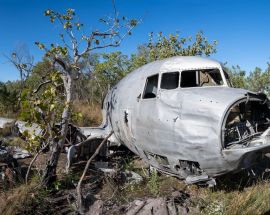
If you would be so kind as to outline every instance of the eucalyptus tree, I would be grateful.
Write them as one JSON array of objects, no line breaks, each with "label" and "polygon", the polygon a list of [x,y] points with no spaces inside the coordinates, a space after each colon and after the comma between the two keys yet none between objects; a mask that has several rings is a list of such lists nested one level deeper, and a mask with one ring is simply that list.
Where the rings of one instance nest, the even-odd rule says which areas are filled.
[{"label": "eucalyptus tree", "polygon": [[138,53],[132,55],[132,59],[131,70],[135,69],[145,64],[153,61],[175,56],[209,56],[214,53],[216,53],[216,49],[217,41],[209,42],[204,35],[202,31],[198,31],[195,36],[181,37],[179,33],[173,34],[165,35],[161,32],[155,35],[152,31],[149,35],[148,42],[138,47]]},{"label": "eucalyptus tree", "polygon": [[[62,82],[63,95],[62,93],[63,103],[59,125],[58,133],[50,145],[51,153],[45,168],[42,181],[44,185],[49,185],[56,177],[56,170],[60,153],[65,143],[70,118],[72,114],[71,109],[74,93],[75,82],[83,73],[81,66],[84,57],[96,50],[103,49],[109,47],[115,47],[119,46],[125,37],[131,34],[132,30],[138,23],[138,21],[134,19],[128,19],[124,17],[120,18],[118,13],[115,9],[113,15],[114,16],[100,19],[100,22],[106,27],[102,27],[100,31],[97,29],[85,34],[82,30],[84,25],[79,21],[73,9],[67,9],[65,13],[61,13],[51,10],[46,10],[45,14],[49,19],[51,23],[56,23],[61,26],[62,30],[59,36],[59,41],[48,46],[40,42],[35,43],[40,49],[45,51],[45,56],[49,61],[53,69],[53,76],[45,80],[39,85],[35,91],[35,94],[46,85],[56,82],[55,86],[59,86],[59,82]],[[49,92],[49,96],[55,96],[58,91],[52,90]],[[37,102],[38,109],[42,111],[43,102]],[[50,105],[51,109],[59,109],[56,104],[51,103]],[[43,94],[43,99],[45,98]]]}]

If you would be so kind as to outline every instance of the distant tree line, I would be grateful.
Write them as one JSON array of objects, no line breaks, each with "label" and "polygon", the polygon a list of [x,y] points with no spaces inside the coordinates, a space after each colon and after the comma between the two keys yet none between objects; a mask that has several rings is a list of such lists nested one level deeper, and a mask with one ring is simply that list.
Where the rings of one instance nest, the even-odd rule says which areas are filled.
[{"label": "distant tree line", "polygon": [[18,82],[14,81],[15,82],[11,82],[1,83],[0,81],[0,111],[1,117],[14,117],[19,110],[18,103],[18,94],[19,86],[17,91],[16,87],[18,86]]},{"label": "distant tree line", "polygon": [[264,71],[260,68],[256,67],[253,71],[251,71],[248,73],[240,68],[239,66],[234,66],[230,68],[227,68],[227,71],[230,75],[233,87],[247,89],[256,92],[261,92],[266,94],[270,97],[270,64],[268,63],[267,62],[267,67]]},{"label": "distant tree line", "polygon": [[[155,38],[153,33],[149,33],[148,43],[139,46],[136,53],[129,56],[122,53],[120,51],[108,53],[97,53],[85,55],[80,63],[81,70],[84,74],[75,82],[75,99],[89,105],[100,105],[108,90],[112,87],[125,76],[132,71],[150,62],[174,56],[192,56],[196,55],[203,56],[209,56],[216,52],[216,42],[209,43],[204,36],[203,32],[199,32],[193,37],[180,38],[178,34],[172,34],[165,36],[160,32]],[[270,63],[265,71],[257,67],[248,73],[237,66],[225,67],[230,76],[233,87],[246,89],[257,92],[263,92],[270,96]],[[4,83],[0,83],[0,114],[5,116],[9,114],[13,115],[19,112],[20,106],[18,103],[22,85],[20,81],[11,81]],[[32,72],[25,81],[25,88],[36,89],[43,80],[53,69],[45,55],[42,60],[34,65]]]}]

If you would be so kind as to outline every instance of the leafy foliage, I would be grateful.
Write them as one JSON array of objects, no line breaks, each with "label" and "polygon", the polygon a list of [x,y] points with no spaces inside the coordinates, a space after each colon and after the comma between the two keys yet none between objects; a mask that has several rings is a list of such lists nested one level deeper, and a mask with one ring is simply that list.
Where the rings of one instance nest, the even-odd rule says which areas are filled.
[{"label": "leafy foliage", "polygon": [[256,67],[254,71],[251,72],[247,78],[247,80],[248,88],[253,91],[258,92],[262,92],[267,94],[270,95],[270,67],[265,71],[264,72],[259,68]]},{"label": "leafy foliage", "polygon": [[138,54],[132,55],[132,69],[135,69],[145,64],[153,61],[175,56],[209,56],[216,52],[216,48],[217,42],[215,41],[212,43],[208,42],[207,38],[204,36],[202,31],[199,31],[195,36],[194,40],[192,36],[186,37],[182,37],[178,34],[169,34],[168,36],[164,36],[162,32],[158,33],[156,39],[153,32],[149,34],[149,40],[147,44],[139,47]]},{"label": "leafy foliage", "polygon": [[111,52],[113,53],[106,54],[104,53],[100,55],[100,62],[96,65],[94,70],[91,74],[91,86],[95,87],[94,89],[94,93],[97,98],[100,98],[96,100],[100,102],[102,101],[102,100],[105,96],[108,90],[112,87],[127,74],[128,74],[131,61],[128,58],[128,56],[124,55],[120,52]]},{"label": "leafy foliage", "polygon": [[232,68],[228,68],[227,66],[226,70],[230,77],[231,83],[233,87],[238,88],[244,88],[244,89],[248,87],[247,85],[246,78],[246,72],[241,69],[240,66],[236,65],[238,66],[232,66]]},{"label": "leafy foliage", "polygon": [[17,111],[18,111],[17,98],[17,92],[14,90],[8,90],[7,84],[1,83],[0,81],[0,110],[1,116],[5,116],[7,112],[8,113],[13,113]]},{"label": "leafy foliage", "polygon": [[247,89],[256,92],[261,92],[267,94],[269,97],[270,93],[270,68],[268,63],[268,68],[264,71],[261,69],[257,67],[247,75],[245,71],[244,71],[238,66],[230,68],[226,68],[226,69],[229,74],[230,75],[233,87]]},{"label": "leafy foliage", "polygon": [[[137,20],[128,20],[125,18],[119,19],[117,11],[114,11],[114,17],[99,20],[106,26],[104,30],[96,30],[87,34],[81,33],[81,27],[84,25],[77,21],[78,20],[73,9],[67,9],[65,13],[61,13],[50,10],[45,10],[45,16],[49,17],[51,23],[56,22],[61,25],[64,31],[59,34],[62,43],[53,43],[49,46],[46,45],[40,42],[34,42],[41,50],[45,50],[45,56],[50,62],[53,67],[57,72],[63,84],[64,91],[62,93],[64,101],[63,106],[59,105],[58,108],[62,109],[61,116],[58,120],[59,126],[59,132],[52,134],[53,127],[49,126],[45,126],[49,132],[50,139],[58,139],[57,141],[53,141],[51,145],[51,154],[46,166],[43,176],[43,183],[48,186],[55,178],[57,165],[60,153],[65,143],[69,123],[73,114],[71,110],[75,92],[75,82],[83,73],[81,67],[84,61],[85,57],[89,55],[93,50],[119,46],[124,37],[131,34],[131,30],[137,25]],[[42,102],[36,102],[40,100],[35,99],[32,106],[39,105],[35,110],[35,108],[27,107],[28,109],[33,110],[33,114],[30,110],[30,115],[39,121],[44,117],[39,114],[47,115],[51,116],[50,111],[55,110],[57,97],[55,86],[51,86],[51,88],[45,91],[42,95]],[[54,83],[54,76],[50,76],[51,80],[46,81],[41,84]],[[47,105],[43,106],[44,104],[43,99],[47,98]],[[54,112],[54,117],[58,114]],[[33,95],[29,97],[33,99]]]},{"label": "leafy foliage", "polygon": [[51,71],[47,76],[47,84],[39,87],[39,91],[35,88],[24,89],[21,95],[22,110],[20,115],[21,119],[31,124],[35,124],[39,126],[43,131],[41,134],[34,137],[30,133],[25,133],[24,136],[28,139],[29,145],[29,149],[36,151],[41,147],[41,143],[47,142],[52,140],[59,136],[59,126],[57,126],[60,121],[63,108],[65,104],[63,95],[63,83],[59,72],[55,71]]}]

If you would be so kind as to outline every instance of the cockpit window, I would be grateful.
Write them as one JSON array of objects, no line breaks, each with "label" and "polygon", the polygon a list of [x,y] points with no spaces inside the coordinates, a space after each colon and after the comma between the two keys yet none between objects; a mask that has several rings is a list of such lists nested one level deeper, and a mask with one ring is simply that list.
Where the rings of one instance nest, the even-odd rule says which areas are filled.
[{"label": "cockpit window", "polygon": [[179,72],[171,72],[169,73],[163,73],[162,76],[160,88],[163,89],[168,89],[166,90],[174,89],[178,88],[179,84]]},{"label": "cockpit window", "polygon": [[156,75],[154,75],[147,78],[146,83],[145,90],[143,95],[143,99],[155,98],[157,94],[158,82],[158,74]]},{"label": "cockpit window", "polygon": [[191,87],[195,87],[214,86],[219,86],[224,84],[223,81],[221,74],[219,69],[201,69],[197,70],[193,70],[183,71],[181,73],[181,86],[182,88]]}]

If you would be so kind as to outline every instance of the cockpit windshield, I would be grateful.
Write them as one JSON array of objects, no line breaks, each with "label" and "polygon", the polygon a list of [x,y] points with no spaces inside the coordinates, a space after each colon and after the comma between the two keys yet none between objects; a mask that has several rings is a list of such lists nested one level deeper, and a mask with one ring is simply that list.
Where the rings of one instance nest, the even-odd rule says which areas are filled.
[{"label": "cockpit windshield", "polygon": [[196,87],[215,86],[219,86],[224,85],[224,84],[221,73],[219,69],[215,68],[216,69],[202,69],[192,70],[182,71],[181,74],[181,86],[182,88],[189,87]]}]

